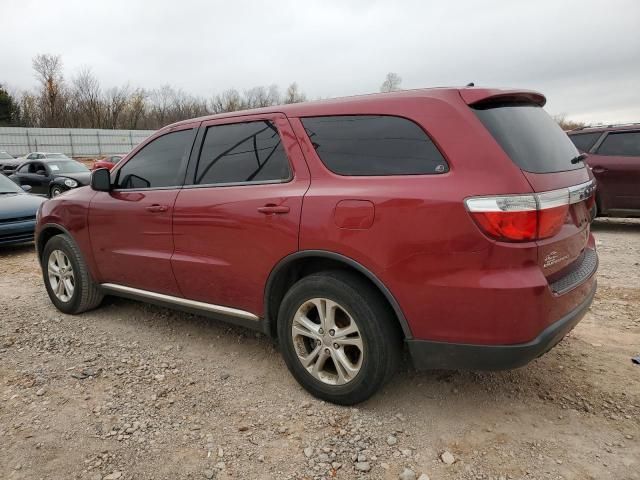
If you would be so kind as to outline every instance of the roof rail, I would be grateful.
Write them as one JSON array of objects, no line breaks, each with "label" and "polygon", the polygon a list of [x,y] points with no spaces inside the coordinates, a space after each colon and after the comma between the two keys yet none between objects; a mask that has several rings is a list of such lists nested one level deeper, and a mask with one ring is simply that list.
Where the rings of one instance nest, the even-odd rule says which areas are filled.
[{"label": "roof rail", "polygon": [[606,124],[600,124],[586,125],[574,128],[570,131],[576,131],[593,128],[607,128],[620,127],[640,125],[640,122],[628,122],[628,123]]}]

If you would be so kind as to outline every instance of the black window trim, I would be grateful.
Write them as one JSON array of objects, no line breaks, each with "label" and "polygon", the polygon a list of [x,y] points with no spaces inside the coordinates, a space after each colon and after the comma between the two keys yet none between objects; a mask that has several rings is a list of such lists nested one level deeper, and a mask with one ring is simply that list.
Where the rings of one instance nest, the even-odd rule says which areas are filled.
[{"label": "black window trim", "polygon": [[113,188],[112,192],[137,192],[144,191],[167,190],[177,190],[183,188],[188,165],[190,160],[199,127],[199,125],[192,125],[183,129],[182,126],[173,128],[154,137],[139,148],[133,154],[125,163],[121,165],[113,172],[115,175],[115,179],[111,179],[112,183],[116,184],[121,170],[127,163],[136,157],[137,154],[149,145],[158,139],[171,133],[188,130],[192,130],[191,141],[191,146],[188,153],[184,157],[178,171],[177,179],[179,184],[171,186],[155,187],[129,189],[119,188]]},{"label": "black window trim", "polygon": [[604,132],[600,131],[602,132],[583,132],[571,134],[567,135],[570,137],[592,134],[598,134],[600,135],[590,148],[590,149],[585,152],[587,153],[591,153],[595,152],[595,149],[602,143],[608,132]]},{"label": "black window trim", "polygon": [[186,189],[246,186],[263,185],[282,184],[291,183],[296,177],[294,168],[285,147],[283,142],[283,151],[287,160],[289,168],[289,176],[285,179],[237,182],[196,184],[196,180],[197,170],[205,140],[207,129],[213,127],[256,122],[270,122],[276,129],[281,141],[283,137],[282,133],[276,122],[277,115],[282,115],[286,118],[282,113],[274,112],[273,114],[254,116],[239,116],[216,119],[216,123],[204,122],[200,124],[189,161],[187,177],[182,188]]},{"label": "black window trim", "polygon": [[425,173],[381,175],[354,175],[342,174],[335,172],[328,167],[320,157],[315,148],[311,148],[317,160],[325,170],[326,172],[339,178],[344,177],[351,179],[354,178],[383,178],[390,177],[394,178],[405,177],[427,177],[431,178],[446,177],[450,174],[453,169],[451,161],[443,151],[439,144],[419,122],[407,116],[387,113],[360,113],[352,112],[348,113],[321,115],[300,115],[298,119],[311,146],[313,143],[304,126],[303,119],[308,118],[331,117],[346,117],[361,116],[384,117],[392,117],[406,120],[416,125],[429,139],[440,154],[447,164],[447,171],[440,173]]},{"label": "black window trim", "polygon": [[589,153],[591,153],[605,157],[625,157],[634,158],[639,157],[636,155],[618,155],[602,154],[598,152],[600,148],[610,134],[617,135],[615,134],[632,133],[640,133],[640,130],[615,130],[611,131],[606,131],[594,145]]}]

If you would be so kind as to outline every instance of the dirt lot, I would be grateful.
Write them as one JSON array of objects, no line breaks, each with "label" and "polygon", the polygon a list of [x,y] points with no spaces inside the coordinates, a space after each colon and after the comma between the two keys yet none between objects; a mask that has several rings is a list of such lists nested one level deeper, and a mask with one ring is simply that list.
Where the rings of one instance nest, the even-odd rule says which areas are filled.
[{"label": "dirt lot", "polygon": [[[589,314],[559,346],[527,367],[515,371],[495,373],[401,371],[382,393],[357,408],[338,407],[313,399],[294,382],[270,339],[205,319],[120,299],[108,299],[99,310],[75,317],[58,313],[46,296],[32,246],[0,249],[0,479],[77,479],[332,478],[399,478],[414,478],[425,472],[431,479],[500,479],[504,478],[585,479],[640,479],[640,366],[631,364],[631,356],[640,354],[640,221],[598,221],[594,227],[601,259],[599,292]],[[445,450],[455,461],[450,465],[441,460]]]}]

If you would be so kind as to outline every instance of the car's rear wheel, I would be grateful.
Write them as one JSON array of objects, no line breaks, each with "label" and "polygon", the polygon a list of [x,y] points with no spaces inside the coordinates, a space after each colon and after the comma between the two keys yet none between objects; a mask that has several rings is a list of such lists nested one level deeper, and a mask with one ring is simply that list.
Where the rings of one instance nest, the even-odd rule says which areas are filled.
[{"label": "car's rear wheel", "polygon": [[350,272],[338,271],[329,271],[311,275],[300,280],[286,293],[280,308],[278,322],[278,336],[284,358],[288,368],[301,385],[315,396],[334,403],[350,405],[366,400],[378,390],[396,369],[399,360],[401,343],[392,312],[375,289],[359,276]]},{"label": "car's rear wheel", "polygon": [[65,191],[61,186],[56,185],[52,187],[50,191],[50,197],[53,198],[61,194]]},{"label": "car's rear wheel", "polygon": [[60,311],[70,314],[76,314],[89,310],[98,306],[102,300],[103,296],[98,286],[92,279],[78,247],[67,235],[58,235],[53,237],[46,243],[43,253],[42,266],[44,281],[48,294],[52,302]]}]

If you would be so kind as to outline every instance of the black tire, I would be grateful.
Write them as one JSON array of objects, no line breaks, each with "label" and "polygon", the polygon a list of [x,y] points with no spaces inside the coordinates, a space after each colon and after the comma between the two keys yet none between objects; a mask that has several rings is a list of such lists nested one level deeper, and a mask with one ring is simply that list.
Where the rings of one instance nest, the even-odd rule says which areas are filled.
[{"label": "black tire", "polygon": [[50,190],[50,198],[53,198],[66,191],[65,189],[58,185],[54,185]]},{"label": "black tire", "polygon": [[[42,259],[42,269],[44,282],[49,296],[52,302],[58,310],[68,314],[78,314],[96,308],[101,302],[104,296],[97,284],[93,281],[80,251],[78,247],[72,239],[66,235],[61,234],[53,237],[45,244]],[[63,301],[57,297],[52,288],[48,272],[48,263],[52,254],[55,250],[59,250],[63,252],[69,260],[74,273],[74,286],[73,293],[68,301]]]},{"label": "black tire", "polygon": [[[401,337],[394,314],[384,300],[379,292],[357,274],[345,271],[325,271],[305,277],[294,284],[284,297],[279,310],[277,330],[282,353],[288,368],[299,383],[314,396],[330,402],[342,405],[352,405],[366,400],[379,390],[397,369],[401,354]],[[298,357],[291,332],[294,316],[298,309],[307,301],[317,297],[329,299],[337,303],[349,313],[357,325],[364,347],[362,362],[360,369],[353,379],[342,385],[328,385],[310,374],[302,364]]]}]

